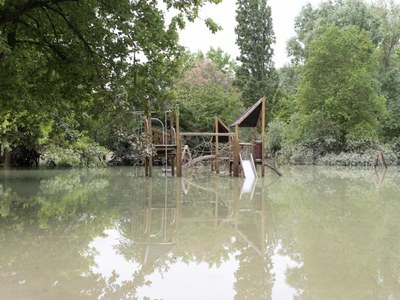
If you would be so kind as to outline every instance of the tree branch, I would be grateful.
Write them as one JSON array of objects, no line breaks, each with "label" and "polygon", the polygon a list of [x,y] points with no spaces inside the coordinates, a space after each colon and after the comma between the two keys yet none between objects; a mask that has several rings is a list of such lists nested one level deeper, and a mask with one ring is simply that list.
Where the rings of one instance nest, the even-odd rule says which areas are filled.
[{"label": "tree branch", "polygon": [[76,27],[75,25],[70,22],[65,14],[62,10],[60,6],[59,8],[58,6],[59,10],[55,8],[48,5],[44,5],[47,9],[52,11],[61,17],[70,29],[79,39],[84,45],[84,46],[92,57],[94,57],[96,54],[92,49],[91,45],[87,42],[81,33]]},{"label": "tree branch", "polygon": [[82,0],[29,0],[23,4],[17,5],[11,5],[5,6],[0,9],[0,27],[8,23],[15,22],[19,20],[22,16],[36,8],[40,8],[46,5],[57,4],[68,2],[78,2]]}]

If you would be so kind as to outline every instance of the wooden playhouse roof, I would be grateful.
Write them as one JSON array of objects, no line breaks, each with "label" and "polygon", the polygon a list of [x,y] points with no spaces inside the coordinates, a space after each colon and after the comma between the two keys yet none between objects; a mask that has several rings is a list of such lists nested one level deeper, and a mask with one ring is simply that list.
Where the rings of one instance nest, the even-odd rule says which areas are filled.
[{"label": "wooden playhouse roof", "polygon": [[236,121],[232,123],[230,127],[233,127],[237,125],[240,127],[257,127],[257,125],[259,118],[262,106],[262,102],[263,98],[259,100],[252,106],[239,117]]}]

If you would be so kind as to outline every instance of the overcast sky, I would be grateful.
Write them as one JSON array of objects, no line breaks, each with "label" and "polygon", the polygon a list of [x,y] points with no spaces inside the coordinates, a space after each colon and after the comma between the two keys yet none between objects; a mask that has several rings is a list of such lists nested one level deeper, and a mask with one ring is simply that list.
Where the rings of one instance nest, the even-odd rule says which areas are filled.
[{"label": "overcast sky", "polygon": [[[217,5],[207,5],[200,11],[200,17],[204,19],[210,17],[214,19],[217,23],[223,27],[223,30],[213,35],[200,20],[187,25],[186,29],[180,34],[181,43],[192,51],[200,50],[206,52],[211,47],[219,47],[229,54],[235,59],[238,55],[239,51],[235,43],[236,37],[234,32],[235,24],[235,0],[223,0],[223,2]],[[294,19],[299,13],[304,4],[311,3],[315,8],[322,0],[267,0],[268,4],[272,10],[273,25],[276,38],[276,43],[274,47],[274,59],[276,67],[281,67],[288,61],[286,49],[286,43],[288,39],[294,35]]]}]

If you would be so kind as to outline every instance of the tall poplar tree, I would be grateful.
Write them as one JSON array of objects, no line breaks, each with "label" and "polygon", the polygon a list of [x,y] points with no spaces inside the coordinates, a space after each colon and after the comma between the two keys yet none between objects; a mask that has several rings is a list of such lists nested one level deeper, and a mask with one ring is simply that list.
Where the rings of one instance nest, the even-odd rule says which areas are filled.
[{"label": "tall poplar tree", "polygon": [[263,96],[267,96],[267,115],[269,115],[273,106],[274,96],[278,83],[278,77],[272,60],[273,54],[273,49],[272,47],[275,42],[275,37],[272,24],[271,9],[267,4],[267,0],[237,0],[236,18],[237,24],[235,30],[237,37],[236,42],[240,50],[240,55],[238,58],[240,65],[237,71],[237,85],[241,88],[243,101],[247,107],[252,104]]}]

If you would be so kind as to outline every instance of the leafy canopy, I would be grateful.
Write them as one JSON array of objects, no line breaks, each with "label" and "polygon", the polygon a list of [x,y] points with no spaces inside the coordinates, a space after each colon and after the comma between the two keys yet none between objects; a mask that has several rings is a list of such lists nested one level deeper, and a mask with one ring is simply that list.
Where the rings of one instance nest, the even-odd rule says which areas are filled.
[{"label": "leafy canopy", "polygon": [[275,37],[272,25],[271,9],[267,4],[267,0],[237,0],[236,18],[237,24],[235,30],[237,37],[236,42],[240,51],[240,55],[238,59],[240,63],[237,72],[236,83],[242,91],[242,98],[245,106],[249,106],[259,99],[263,96],[267,96],[267,105],[272,106],[276,88],[277,88],[277,74],[272,60],[273,54],[273,45],[275,42]]},{"label": "leafy canopy", "polygon": [[319,138],[334,139],[343,147],[343,143],[353,140],[368,140],[376,137],[377,130],[379,126],[378,119],[385,113],[385,100],[377,94],[377,84],[374,78],[374,68],[377,64],[377,59],[374,55],[374,48],[372,42],[365,32],[354,29],[341,29],[335,26],[325,28],[325,33],[314,41],[310,46],[308,59],[304,68],[298,94],[300,112],[304,118],[304,129],[308,138]]}]

